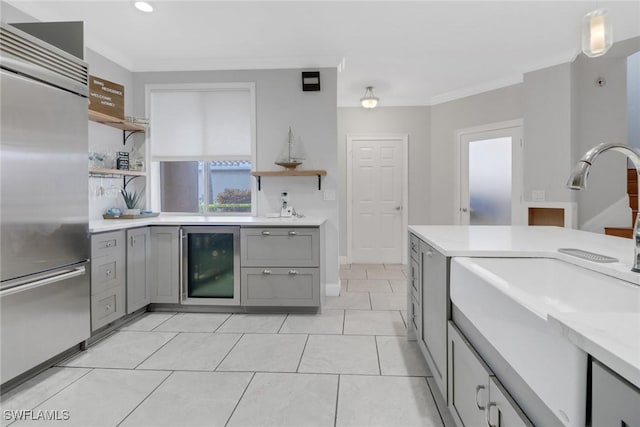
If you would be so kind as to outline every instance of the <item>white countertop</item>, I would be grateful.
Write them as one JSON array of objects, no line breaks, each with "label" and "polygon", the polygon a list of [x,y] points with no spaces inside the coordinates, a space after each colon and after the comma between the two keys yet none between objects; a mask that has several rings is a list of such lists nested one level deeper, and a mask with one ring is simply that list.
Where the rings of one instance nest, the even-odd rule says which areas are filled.
[{"label": "white countertop", "polygon": [[[634,246],[633,240],[556,227],[495,226],[410,226],[409,230],[447,256],[484,257],[535,257],[554,258],[640,285],[640,275],[631,271]],[[548,317],[549,326],[554,328],[578,347],[590,354],[636,386],[640,388],[640,313],[599,313],[558,313]],[[557,252],[557,248],[576,248],[620,259],[617,263],[596,263]],[[640,300],[640,286],[637,293]]]},{"label": "white countertop", "polygon": [[594,357],[640,389],[640,313],[555,313],[548,316],[549,325],[556,328],[559,332],[575,345]]},{"label": "white countertop", "polygon": [[216,216],[190,215],[181,215],[161,214],[157,217],[138,219],[106,219],[90,221],[89,226],[89,232],[95,233],[125,229],[153,225],[222,225],[275,227],[273,226],[298,226],[302,227],[307,226],[321,226],[325,221],[325,219],[309,217],[273,218],[245,216],[230,216],[226,217]]},{"label": "white countertop", "polygon": [[[564,228],[547,226],[428,226],[416,225],[409,226],[409,230],[447,256],[484,257],[537,257],[554,258],[640,285],[640,274],[631,271],[634,249],[632,240],[628,239]],[[558,248],[575,248],[616,258],[620,261],[612,263],[596,263],[558,252]]]}]

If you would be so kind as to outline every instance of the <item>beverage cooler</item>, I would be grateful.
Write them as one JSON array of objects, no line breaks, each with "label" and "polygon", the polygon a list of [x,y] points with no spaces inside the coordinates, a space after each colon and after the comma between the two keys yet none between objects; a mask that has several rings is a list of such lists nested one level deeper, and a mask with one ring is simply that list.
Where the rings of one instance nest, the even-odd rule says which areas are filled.
[{"label": "beverage cooler", "polygon": [[240,305],[240,265],[239,242],[239,227],[231,227],[209,226],[199,227],[195,226],[181,228],[182,251],[181,304],[206,305]]}]

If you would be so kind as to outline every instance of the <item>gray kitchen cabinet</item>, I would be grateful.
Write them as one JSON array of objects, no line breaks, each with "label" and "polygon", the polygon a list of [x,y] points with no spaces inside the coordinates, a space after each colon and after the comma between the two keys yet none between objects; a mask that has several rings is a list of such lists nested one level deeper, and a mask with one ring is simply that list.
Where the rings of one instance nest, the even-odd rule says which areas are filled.
[{"label": "gray kitchen cabinet", "polygon": [[617,426],[621,427],[632,427],[640,426],[640,390],[626,381],[597,361],[593,359],[592,366],[592,411],[592,427],[599,427]]},{"label": "gray kitchen cabinet", "polygon": [[422,312],[421,317],[422,326],[420,331],[419,340],[428,365],[443,396],[447,396],[447,323],[449,316],[449,259],[425,242],[419,241],[419,259],[420,269],[419,274],[421,285],[421,292],[420,299]]},{"label": "gray kitchen cabinet", "polygon": [[455,421],[460,426],[523,427],[532,425],[525,415],[474,349],[452,322],[448,324],[448,355],[449,359],[448,370],[448,390],[449,394],[448,405]]},{"label": "gray kitchen cabinet", "polygon": [[127,290],[126,294],[127,302],[127,315],[147,305],[150,303],[150,278],[151,274],[150,257],[150,231],[149,227],[127,229]]},{"label": "gray kitchen cabinet", "polygon": [[321,297],[320,270],[320,233],[318,227],[244,227],[240,229],[241,276],[240,289],[241,305],[246,306],[295,307],[319,307]]},{"label": "gray kitchen cabinet", "polygon": [[124,316],[126,312],[125,307],[125,261],[126,255],[125,240],[125,233],[122,229],[118,231],[92,234],[91,239],[91,326],[92,332]]},{"label": "gray kitchen cabinet", "polygon": [[180,248],[179,227],[169,226],[153,226],[150,231],[151,251],[150,255],[151,259],[150,282],[151,289],[150,298],[150,303],[179,303],[179,281],[180,257],[179,252]]},{"label": "gray kitchen cabinet", "polygon": [[422,311],[421,305],[422,299],[422,284],[420,278],[419,247],[419,240],[414,235],[410,235],[410,246],[409,250],[410,254],[407,293],[408,328],[407,335],[408,339],[413,341],[422,336],[422,321],[421,323]]},{"label": "gray kitchen cabinet", "polygon": [[246,267],[318,267],[320,258],[319,229],[315,227],[296,227],[268,228],[259,227],[255,228],[241,228],[241,266]]},{"label": "gray kitchen cabinet", "polygon": [[532,427],[533,425],[496,378],[492,376],[489,379],[489,400],[487,404],[486,411],[487,425],[490,427]]},{"label": "gray kitchen cabinet", "polygon": [[244,305],[259,306],[318,306],[320,302],[319,269],[315,268],[243,268],[241,276],[241,297]]}]

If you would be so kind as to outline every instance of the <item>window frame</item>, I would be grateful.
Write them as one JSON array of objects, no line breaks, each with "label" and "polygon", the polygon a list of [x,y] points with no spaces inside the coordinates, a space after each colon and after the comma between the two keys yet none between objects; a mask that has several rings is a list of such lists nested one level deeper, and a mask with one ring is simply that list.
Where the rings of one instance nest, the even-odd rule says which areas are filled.
[{"label": "window frame", "polygon": [[[145,103],[146,115],[150,118],[152,93],[157,92],[210,92],[218,90],[248,90],[250,98],[251,150],[250,158],[243,156],[203,156],[167,157],[159,161],[151,160],[152,127],[145,134],[145,157],[148,161],[146,188],[150,189],[147,196],[147,203],[153,211],[161,211],[161,192],[160,165],[161,161],[201,161],[206,163],[214,161],[235,160],[250,160],[252,173],[256,170],[257,156],[256,101],[255,82],[230,82],[226,83],[183,83],[145,84]],[[247,216],[249,212],[210,212],[206,208],[204,213],[196,212],[173,212],[169,214],[178,215],[190,215],[219,217],[224,216]],[[256,180],[251,179],[251,216],[256,216],[258,209],[257,185]],[[207,175],[204,174],[205,207],[211,202],[208,198],[209,185]]]}]

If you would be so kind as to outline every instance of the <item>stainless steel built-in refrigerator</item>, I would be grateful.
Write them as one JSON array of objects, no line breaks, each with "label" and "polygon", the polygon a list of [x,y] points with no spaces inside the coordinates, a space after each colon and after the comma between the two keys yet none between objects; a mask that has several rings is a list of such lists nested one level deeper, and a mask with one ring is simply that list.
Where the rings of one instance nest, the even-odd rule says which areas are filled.
[{"label": "stainless steel built-in refrigerator", "polygon": [[90,287],[87,266],[89,256],[87,155],[88,147],[87,102],[87,65],[81,60],[8,25],[0,24],[0,117],[0,233],[1,383],[5,384],[21,374],[87,339],[90,334]]}]

